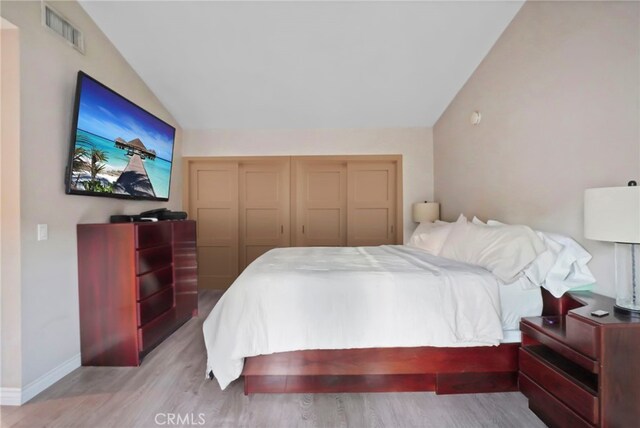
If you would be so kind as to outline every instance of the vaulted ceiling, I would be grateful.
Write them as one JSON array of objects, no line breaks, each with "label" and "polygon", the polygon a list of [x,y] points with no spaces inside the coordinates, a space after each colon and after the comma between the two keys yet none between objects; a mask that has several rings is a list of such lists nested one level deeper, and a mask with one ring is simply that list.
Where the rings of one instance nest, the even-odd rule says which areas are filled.
[{"label": "vaulted ceiling", "polygon": [[258,2],[146,1],[135,2],[83,1],[82,6],[181,125],[188,129],[233,128],[356,128],[432,126],[488,52],[522,5],[522,1],[342,2]]}]

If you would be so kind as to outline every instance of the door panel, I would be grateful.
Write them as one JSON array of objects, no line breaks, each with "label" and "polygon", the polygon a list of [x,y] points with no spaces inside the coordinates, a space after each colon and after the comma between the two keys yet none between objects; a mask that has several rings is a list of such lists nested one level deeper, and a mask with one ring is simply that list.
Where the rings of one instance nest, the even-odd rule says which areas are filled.
[{"label": "door panel", "polygon": [[394,162],[348,162],[348,246],[355,246],[379,245],[396,243],[395,223],[396,215],[396,166]]},{"label": "door panel", "polygon": [[232,208],[226,207],[224,208],[196,208],[196,214],[198,219],[197,226],[198,239],[208,243],[212,243],[220,239],[232,239],[236,232],[233,228],[234,222],[231,213]]},{"label": "door panel", "polygon": [[354,210],[353,217],[354,219],[352,227],[356,228],[359,237],[385,237],[385,239],[390,228],[388,226],[390,223],[389,214],[389,210],[385,208],[360,208]]},{"label": "door panel", "polygon": [[[390,171],[386,168],[379,170],[374,166],[361,166],[352,164],[349,170],[350,174],[349,179],[354,181],[352,188],[353,190],[352,201],[359,202],[365,203],[370,202],[382,202],[386,203],[389,199],[389,187]],[[360,168],[367,168],[361,170]]]},{"label": "door panel", "polygon": [[189,215],[197,221],[198,275],[198,287],[210,289],[226,289],[234,281],[238,274],[238,162],[197,161],[190,164],[189,191]]},{"label": "door panel", "polygon": [[340,208],[330,209],[309,208],[307,211],[307,220],[303,226],[305,226],[304,234],[307,240],[312,241],[319,242],[323,240],[332,240],[338,243],[342,241],[343,228],[341,226],[341,218],[344,212]]},{"label": "door panel", "polygon": [[258,257],[269,250],[278,247],[285,247],[290,245],[290,181],[289,172],[290,168],[289,159],[264,159],[253,161],[241,162],[239,169],[239,202],[240,246],[239,263],[242,270]]},{"label": "door panel", "polygon": [[215,246],[203,246],[198,251],[198,262],[199,272],[201,272],[205,275],[214,276],[224,275],[228,270],[227,266],[232,262],[233,255],[223,247]]},{"label": "door panel", "polygon": [[347,224],[346,208],[347,178],[346,162],[338,161],[334,162],[305,160],[297,160],[296,164],[295,191],[296,200],[295,207],[296,222],[295,227],[295,246],[346,246]]},{"label": "door panel", "polygon": [[246,236],[258,239],[271,239],[280,241],[281,233],[280,210],[276,208],[271,209],[259,208],[246,208]]},{"label": "door panel", "polygon": [[196,186],[197,198],[199,202],[204,204],[211,203],[215,204],[220,201],[229,201],[234,200],[238,196],[233,194],[233,190],[237,190],[237,178],[233,176],[225,166],[228,164],[223,163],[216,166],[210,164],[209,166],[201,165],[205,168],[209,167],[214,169],[209,170],[198,168],[196,172],[197,182],[203,184],[203,186]]},{"label": "door panel", "polygon": [[306,172],[306,193],[307,201],[313,204],[315,203],[319,204],[326,203],[332,205],[340,204],[342,200],[343,194],[344,175],[342,170],[342,166],[337,165],[335,170],[313,170],[316,168],[324,168],[321,166],[310,166]]}]

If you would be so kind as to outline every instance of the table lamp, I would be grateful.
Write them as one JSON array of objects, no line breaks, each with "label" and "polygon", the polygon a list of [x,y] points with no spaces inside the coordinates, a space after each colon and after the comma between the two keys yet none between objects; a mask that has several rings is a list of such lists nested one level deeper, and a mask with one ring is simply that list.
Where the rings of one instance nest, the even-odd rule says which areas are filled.
[{"label": "table lamp", "polygon": [[614,187],[586,189],[584,196],[584,234],[586,238],[594,240],[611,242],[615,242],[615,266],[616,300],[615,311],[624,314],[634,317],[640,317],[640,257],[638,244],[640,244],[640,189],[635,181],[630,181],[628,187]]},{"label": "table lamp", "polygon": [[439,210],[440,208],[439,203],[433,202],[426,202],[413,203],[412,216],[413,221],[418,223],[427,222],[433,222],[439,219]]}]

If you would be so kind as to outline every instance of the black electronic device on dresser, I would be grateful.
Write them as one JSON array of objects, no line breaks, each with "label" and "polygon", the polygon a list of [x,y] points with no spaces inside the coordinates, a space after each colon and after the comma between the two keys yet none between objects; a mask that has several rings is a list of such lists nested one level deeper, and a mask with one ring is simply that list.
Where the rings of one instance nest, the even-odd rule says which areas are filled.
[{"label": "black electronic device on dresser", "polygon": [[161,208],[143,212],[139,215],[141,219],[150,218],[154,218],[158,220],[183,220],[187,218],[187,213],[182,211],[172,211],[165,208]]},{"label": "black electronic device on dresser", "polygon": [[631,427],[640,426],[640,319],[614,313],[614,299],[588,292],[566,293],[560,302],[562,316],[523,318],[520,324],[522,335],[519,364],[519,388],[529,399],[529,407],[550,427]]},{"label": "black electronic device on dresser", "polygon": [[152,221],[179,220],[187,220],[187,213],[182,211],[172,211],[165,208],[161,208],[142,212],[138,215],[112,215],[110,218],[110,223],[124,223]]}]

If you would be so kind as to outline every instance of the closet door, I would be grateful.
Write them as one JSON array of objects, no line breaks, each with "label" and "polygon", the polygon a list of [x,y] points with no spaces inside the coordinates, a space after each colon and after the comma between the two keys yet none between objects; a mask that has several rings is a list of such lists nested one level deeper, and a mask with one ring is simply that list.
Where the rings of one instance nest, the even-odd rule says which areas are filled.
[{"label": "closet door", "polygon": [[347,231],[346,227],[347,215],[347,171],[346,162],[340,161],[306,160],[296,160],[294,169],[295,197],[295,223],[294,228],[295,246],[345,246],[347,241]]},{"label": "closet door", "polygon": [[238,275],[238,162],[204,161],[197,161],[190,164],[189,189],[189,217],[197,221],[198,287],[210,289],[227,289]]},{"label": "closet door", "polygon": [[239,262],[241,271],[254,260],[269,250],[278,247],[286,247],[290,245],[290,182],[289,171],[290,167],[289,158],[267,159],[241,162],[239,168],[239,243],[240,247]]},{"label": "closet door", "polygon": [[396,162],[349,162],[347,167],[348,195],[348,221],[348,246],[371,246],[396,243]]}]

